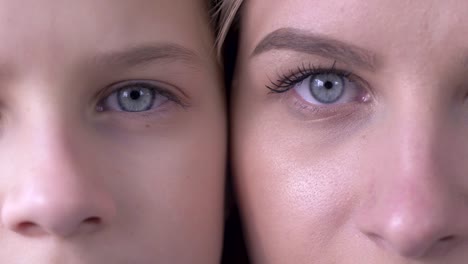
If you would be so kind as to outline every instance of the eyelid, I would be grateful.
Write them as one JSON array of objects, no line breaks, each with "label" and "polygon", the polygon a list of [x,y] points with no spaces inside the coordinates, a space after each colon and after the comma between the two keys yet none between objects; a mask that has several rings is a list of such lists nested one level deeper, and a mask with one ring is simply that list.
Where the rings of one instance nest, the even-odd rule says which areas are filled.
[{"label": "eyelid", "polygon": [[372,100],[377,100],[378,98],[373,88],[368,81],[357,74],[352,69],[348,69],[347,65],[337,65],[336,60],[329,66],[321,66],[323,65],[316,66],[311,63],[304,63],[292,70],[288,70],[286,74],[277,73],[276,81],[269,80],[270,84],[265,86],[270,92],[270,94],[278,94],[287,92],[295,87],[295,85],[301,82],[311,76],[321,74],[337,74],[345,77],[354,83],[355,83],[366,93],[367,93]]},{"label": "eyelid", "polygon": [[373,104],[373,97],[367,88],[362,88],[359,84],[359,87],[355,94],[347,98],[351,100],[344,102],[325,104],[316,104],[308,101],[295,89],[281,96],[285,96],[287,104],[298,114],[303,118],[309,120],[324,120],[330,118],[343,117],[351,115],[355,113],[368,113],[368,111]]},{"label": "eyelid", "polygon": [[295,70],[291,70],[286,74],[279,74],[276,81],[269,80],[271,84],[266,86],[271,92],[276,93],[282,93],[286,92],[291,89],[297,84],[312,76],[320,74],[335,74],[346,77],[353,80],[355,76],[352,72],[336,68],[336,61],[334,61],[332,66],[328,67],[320,67],[313,66],[310,62],[308,65],[304,64],[304,63]]},{"label": "eyelid", "polygon": [[358,113],[368,113],[370,108],[369,107],[373,104],[369,104],[370,100],[363,100],[363,102],[353,102],[345,104],[323,105],[317,105],[311,104],[306,102],[296,94],[291,94],[293,95],[289,95],[287,100],[292,102],[288,107],[294,107],[294,112],[299,115],[302,119],[312,121],[325,120],[329,118],[346,117]]},{"label": "eyelid", "polygon": [[[373,104],[375,97],[371,88],[368,82],[353,72],[337,67],[335,62],[331,67],[316,67],[311,64],[304,64],[304,63],[295,70],[291,70],[286,74],[279,74],[276,83],[270,80],[271,84],[265,86],[270,90],[269,94],[280,96],[290,109],[301,119],[310,121],[315,120],[315,121],[341,117],[362,113],[369,113],[370,108]],[[320,74],[336,74],[347,78],[349,82],[355,83],[357,89],[353,100],[343,102],[328,104],[316,104],[309,102],[298,93],[296,87],[308,78],[312,78]]]},{"label": "eyelid", "polygon": [[127,80],[115,82],[109,85],[105,88],[100,91],[96,96],[97,100],[97,106],[101,105],[103,100],[122,89],[134,85],[140,85],[147,88],[154,89],[155,95],[161,95],[167,97],[171,101],[185,108],[189,106],[185,98],[185,94],[178,89],[170,85],[163,82],[153,80],[143,79],[135,79],[133,80]]}]

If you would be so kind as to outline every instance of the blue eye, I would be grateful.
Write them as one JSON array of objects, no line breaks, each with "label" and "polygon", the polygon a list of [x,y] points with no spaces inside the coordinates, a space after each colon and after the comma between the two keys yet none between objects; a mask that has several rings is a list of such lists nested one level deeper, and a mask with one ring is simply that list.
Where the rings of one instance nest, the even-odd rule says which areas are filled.
[{"label": "blue eye", "polygon": [[310,80],[309,89],[313,97],[318,101],[322,103],[327,104],[333,103],[339,100],[343,94],[344,90],[344,82],[343,77],[335,74],[319,74],[313,78],[309,78]]},{"label": "blue eye", "polygon": [[155,85],[147,83],[129,83],[113,92],[102,100],[98,108],[102,111],[111,110],[115,111],[134,112],[143,112],[160,106],[170,100],[169,96],[164,92],[160,91]]},{"label": "blue eye", "polygon": [[134,86],[132,87],[124,88],[120,89],[117,93],[117,100],[121,110],[131,112],[140,112],[150,110],[154,102],[155,94],[154,90],[144,87]]},{"label": "blue eye", "polygon": [[351,73],[341,70],[335,69],[336,62],[329,68],[316,68],[311,65],[307,66],[304,64],[295,71],[290,71],[289,75],[283,75],[279,76],[276,82],[272,81],[271,85],[266,86],[269,90],[275,93],[283,93],[292,90],[305,101],[312,105],[323,105],[344,104],[356,101],[367,100],[365,89],[360,83],[355,81],[357,77]]},{"label": "blue eye", "polygon": [[359,90],[357,86],[345,76],[335,73],[324,73],[310,76],[295,85],[293,88],[301,98],[310,103],[313,104],[323,105],[341,103],[348,103],[353,100],[355,100],[359,93]]}]

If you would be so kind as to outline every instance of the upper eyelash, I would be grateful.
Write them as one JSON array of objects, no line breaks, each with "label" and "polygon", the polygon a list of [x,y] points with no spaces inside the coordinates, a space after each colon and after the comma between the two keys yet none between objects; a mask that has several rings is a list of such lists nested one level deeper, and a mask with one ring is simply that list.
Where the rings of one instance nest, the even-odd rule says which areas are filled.
[{"label": "upper eyelash", "polygon": [[340,75],[345,77],[349,77],[353,74],[351,72],[339,69],[336,68],[336,61],[334,61],[333,66],[326,68],[320,67],[316,67],[309,63],[308,65],[304,64],[304,63],[300,66],[294,71],[290,70],[288,74],[280,74],[276,81],[270,80],[271,84],[265,87],[274,93],[282,93],[286,92],[292,88],[297,84],[312,76],[320,74],[335,74]]}]

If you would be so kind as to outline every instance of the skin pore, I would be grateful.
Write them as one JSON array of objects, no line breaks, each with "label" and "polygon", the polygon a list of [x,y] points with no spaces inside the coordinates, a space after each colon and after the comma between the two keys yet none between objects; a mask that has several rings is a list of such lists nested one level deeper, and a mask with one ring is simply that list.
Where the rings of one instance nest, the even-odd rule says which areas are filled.
[{"label": "skin pore", "polygon": [[254,263],[310,263],[321,264],[372,263],[387,264],[436,263],[453,264],[464,263],[468,257],[468,165],[464,157],[468,156],[468,103],[468,18],[465,14],[468,9],[468,2],[460,0],[438,1],[377,0],[321,1],[293,0],[249,0],[244,2],[239,14],[239,50],[232,90],[233,166],[237,195],[248,240],[249,253]]},{"label": "skin pore", "polygon": [[180,0],[92,1],[24,0],[20,1],[0,0],[0,156],[0,262],[15,264],[38,263],[96,264],[101,263],[219,263],[222,239],[226,131],[222,84],[213,46],[214,40],[206,1]]}]

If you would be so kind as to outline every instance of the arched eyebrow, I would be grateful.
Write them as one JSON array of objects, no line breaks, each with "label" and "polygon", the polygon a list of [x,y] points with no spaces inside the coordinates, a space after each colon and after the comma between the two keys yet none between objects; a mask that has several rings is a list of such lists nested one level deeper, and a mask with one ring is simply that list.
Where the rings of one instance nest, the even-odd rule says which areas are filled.
[{"label": "arched eyebrow", "polygon": [[252,57],[273,50],[292,50],[298,52],[316,55],[345,63],[357,67],[372,71],[377,70],[377,65],[376,56],[372,52],[353,45],[325,36],[307,32],[298,29],[290,28],[280,28],[270,33],[260,41],[251,54]]},{"label": "arched eyebrow", "polygon": [[157,61],[181,61],[186,63],[195,65],[200,62],[200,58],[195,51],[186,48],[177,44],[169,43],[158,43],[156,44],[147,44],[116,51],[112,51],[96,55],[93,59],[93,63],[100,66],[116,68],[125,68],[134,67]]}]

